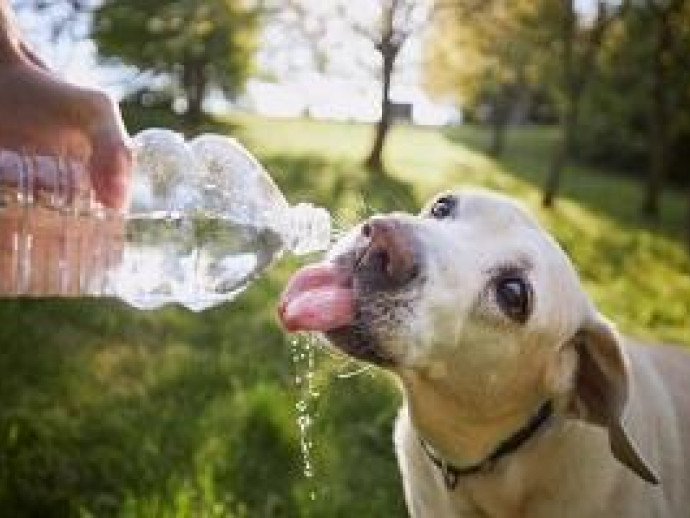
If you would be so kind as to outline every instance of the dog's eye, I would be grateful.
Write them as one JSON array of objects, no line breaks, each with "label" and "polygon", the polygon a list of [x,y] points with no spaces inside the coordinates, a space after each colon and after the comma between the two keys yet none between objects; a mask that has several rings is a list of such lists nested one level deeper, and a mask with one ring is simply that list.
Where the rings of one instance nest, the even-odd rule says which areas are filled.
[{"label": "dog's eye", "polygon": [[457,202],[455,198],[451,196],[443,196],[437,200],[431,208],[430,212],[431,216],[437,219],[443,219],[451,216],[455,208]]},{"label": "dog's eye", "polygon": [[498,280],[495,289],[497,302],[502,311],[510,318],[515,321],[521,323],[525,323],[529,316],[532,304],[532,292],[530,287],[523,278],[515,276],[508,276]]}]

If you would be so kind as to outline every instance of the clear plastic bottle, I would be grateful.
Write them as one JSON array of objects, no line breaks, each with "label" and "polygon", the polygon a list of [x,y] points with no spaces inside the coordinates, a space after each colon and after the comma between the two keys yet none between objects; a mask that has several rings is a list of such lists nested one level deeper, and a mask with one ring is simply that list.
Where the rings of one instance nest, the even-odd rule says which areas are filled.
[{"label": "clear plastic bottle", "polygon": [[330,241],[330,217],[326,210],[302,204],[291,208],[264,168],[235,140],[217,135],[203,135],[187,143],[178,133],[152,128],[133,137],[135,156],[131,205],[126,215],[104,208],[95,199],[85,170],[79,164],[54,158],[4,151],[0,152],[0,275],[10,274],[0,281],[0,293],[19,295],[109,295],[119,297],[135,307],[147,309],[174,302],[198,311],[233,298],[287,249],[298,254],[325,249]]},{"label": "clear plastic bottle", "polygon": [[58,157],[0,149],[0,295],[56,296],[61,295],[100,294],[106,290],[106,272],[111,271],[118,263],[123,241],[123,214],[106,208],[96,200],[86,169],[79,161]]}]

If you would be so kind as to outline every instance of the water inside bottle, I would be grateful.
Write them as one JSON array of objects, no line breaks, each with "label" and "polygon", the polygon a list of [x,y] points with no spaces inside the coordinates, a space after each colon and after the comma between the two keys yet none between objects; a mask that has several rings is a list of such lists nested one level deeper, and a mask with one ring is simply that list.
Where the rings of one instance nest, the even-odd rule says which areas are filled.
[{"label": "water inside bottle", "polygon": [[150,213],[129,215],[125,231],[127,244],[120,265],[110,278],[113,293],[135,307],[142,309],[152,309],[171,302],[177,302],[194,311],[199,311],[233,298],[276,258],[282,248],[282,241],[279,235],[271,229],[237,221],[227,215],[204,212],[185,213],[172,211],[157,211]]},{"label": "water inside bottle", "polygon": [[193,310],[199,311],[235,297],[285,249],[298,253],[326,249],[330,240],[330,214],[305,204],[290,208],[277,186],[255,158],[234,139],[218,135],[202,135],[188,142],[180,135],[168,130],[151,128],[134,136],[135,152],[131,213],[128,217],[126,243],[122,264],[110,279],[112,293],[138,308],[149,309],[171,302],[177,302]]}]

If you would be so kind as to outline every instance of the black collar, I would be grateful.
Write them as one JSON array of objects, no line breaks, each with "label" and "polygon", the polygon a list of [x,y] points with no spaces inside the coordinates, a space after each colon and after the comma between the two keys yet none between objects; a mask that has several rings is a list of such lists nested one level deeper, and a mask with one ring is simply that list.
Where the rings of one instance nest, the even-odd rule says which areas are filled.
[{"label": "black collar", "polygon": [[437,456],[427,442],[420,437],[420,442],[423,450],[436,467],[442,472],[446,486],[450,491],[456,488],[459,477],[475,474],[489,469],[499,459],[514,452],[530,439],[553,414],[553,403],[549,400],[542,404],[537,413],[521,428],[511,436],[499,443],[495,450],[486,458],[478,463],[465,467],[460,468],[449,463]]}]

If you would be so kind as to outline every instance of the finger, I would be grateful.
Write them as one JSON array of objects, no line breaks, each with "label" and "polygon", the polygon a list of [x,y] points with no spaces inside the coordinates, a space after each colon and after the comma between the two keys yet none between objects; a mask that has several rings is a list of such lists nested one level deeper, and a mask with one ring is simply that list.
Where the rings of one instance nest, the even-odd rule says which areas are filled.
[{"label": "finger", "polygon": [[90,173],[97,199],[109,208],[118,209],[124,208],[128,200],[132,158],[131,149],[120,139],[115,139],[108,137],[96,137],[93,143],[92,152],[89,164]]},{"label": "finger", "polygon": [[128,145],[128,138],[117,105],[104,96],[107,101],[106,105],[101,104],[94,117],[91,134],[91,155],[89,165],[89,169],[98,200],[110,208],[121,209],[126,205],[128,199],[132,161],[132,152]]}]

